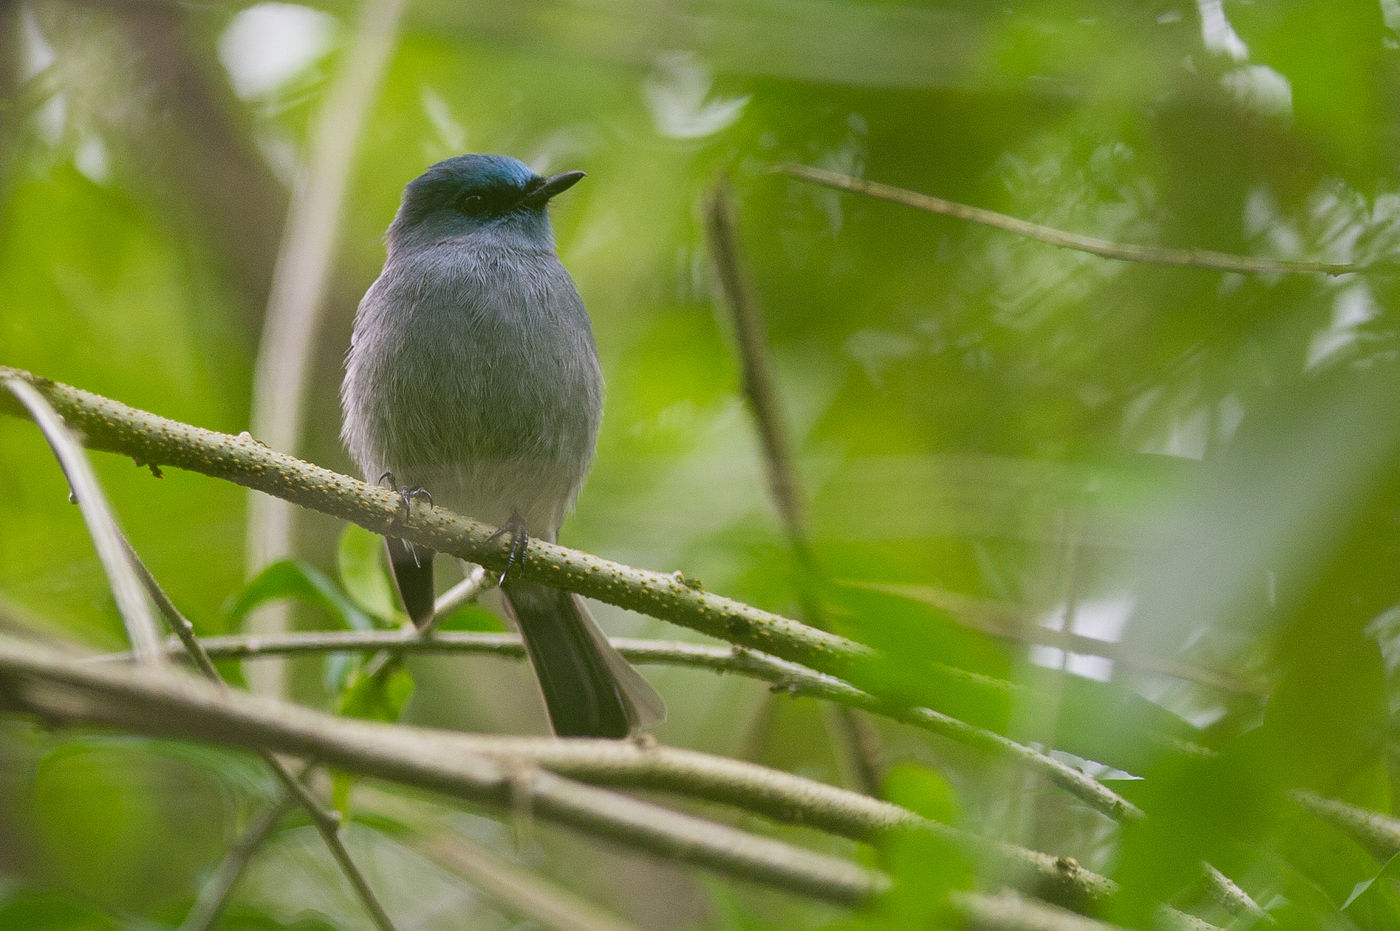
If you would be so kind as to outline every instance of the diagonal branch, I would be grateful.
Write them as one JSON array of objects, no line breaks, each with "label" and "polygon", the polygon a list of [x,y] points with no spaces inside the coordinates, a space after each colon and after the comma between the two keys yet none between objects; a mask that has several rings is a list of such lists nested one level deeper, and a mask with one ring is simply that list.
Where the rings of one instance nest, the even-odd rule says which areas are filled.
[{"label": "diagonal branch", "polygon": [[203,885],[192,907],[177,931],[209,931],[217,925],[235,886],[254,855],[271,836],[281,818],[297,804],[293,798],[283,794],[276,803],[265,808],[256,820],[228,851],[210,879]]},{"label": "diagonal branch", "polygon": [[709,252],[720,295],[733,321],[742,375],[742,389],[753,416],[767,468],[771,495],[778,510],[789,545],[805,570],[812,568],[813,557],[807,537],[806,507],[799,486],[790,438],[781,412],[776,381],[772,370],[765,322],[739,254],[737,220],[729,184],[722,178],[712,191],[704,209]]},{"label": "diagonal branch", "polygon": [[[12,377],[4,383],[36,419],[57,456],[80,506],[107,573],[115,596],[129,630],[133,657],[148,664],[167,658],[160,649],[156,623],[150,609],[152,602],[161,612],[204,677],[224,687],[217,670],[194,636],[193,625],[179,612],[118,527],[83,450],[48,402],[26,381]],[[289,796],[301,802],[379,931],[394,931],[394,926],[351,858],[339,834],[339,820],[324,808],[270,751],[258,747],[258,753]]]},{"label": "diagonal branch", "polygon": [[[295,776],[276,755],[263,746],[255,751],[282,787],[283,797],[268,808],[268,812],[281,812],[289,800],[301,805],[376,927],[384,931],[394,931],[393,922],[378,900],[365,877],[353,860],[341,836],[339,815],[326,809],[303,783],[304,774]],[[194,633],[194,626],[177,608],[124,536],[122,542],[150,597],[165,617],[181,646],[205,679],[223,688],[228,687],[214,665],[210,656]]]},{"label": "diagonal branch", "polygon": [[[680,575],[642,570],[533,539],[521,570],[526,577],[676,622],[705,634],[843,679],[845,687],[869,694],[870,705],[956,738],[1050,769],[1054,781],[1114,817],[1132,816],[1136,809],[1095,780],[986,728],[946,713],[915,706],[898,694],[891,696],[876,654],[865,646],[710,592]],[[73,387],[0,366],[0,377],[16,377],[32,383],[82,436],[87,446],[131,455],[139,464],[167,464],[232,481],[356,523],[378,533],[386,532],[497,570],[504,567],[504,546],[492,543],[493,528],[439,509],[417,509],[406,518],[398,498],[391,492],[274,451],[246,435],[235,437],[170,420]],[[993,725],[1004,723],[1016,685],[954,669],[933,670],[954,712],[960,704]],[[21,414],[25,412],[0,396],[0,411]]]},{"label": "diagonal branch", "polygon": [[[808,536],[806,509],[790,438],[782,413],[765,320],[740,252],[737,216],[732,193],[726,177],[721,176],[704,207],[708,247],[720,299],[730,312],[742,374],[742,387],[758,434],[769,479],[770,492],[779,514],[797,569],[796,587],[804,621],[821,629],[829,629],[820,595],[822,573]],[[856,782],[867,794],[878,794],[884,770],[877,736],[870,724],[846,707],[837,707],[831,720],[844,748]]]},{"label": "diagonal branch", "polygon": [[0,367],[0,380],[38,426],[53,450],[69,483],[74,499],[78,504],[109,582],[117,608],[125,626],[134,657],[139,663],[162,662],[164,655],[159,646],[160,631],[149,603],[143,594],[141,583],[127,560],[122,537],[96,477],[81,448],[49,402],[29,381]]},{"label": "diagonal branch", "polygon": [[[234,437],[168,419],[16,369],[0,366],[0,378],[18,378],[30,382],[83,438],[88,447],[124,453],[143,465],[169,465],[222,478],[426,547],[498,570],[505,568],[507,545],[493,539],[493,528],[439,508],[415,509],[407,516],[396,494],[272,450],[246,434]],[[702,633],[836,675],[878,695],[887,696],[891,689],[876,652],[856,642],[707,591],[682,575],[643,570],[531,538],[525,559],[516,564],[523,577],[687,626]],[[925,691],[938,691],[938,700],[950,713],[971,715],[971,723],[1004,728],[1018,685],[959,669],[930,665]],[[0,396],[0,412],[25,413],[5,397]],[[890,695],[891,700],[909,702],[910,696]]]},{"label": "diagonal branch", "polygon": [[942,198],[805,165],[788,163],[774,166],[773,171],[833,189],[865,195],[926,211],[991,227],[1056,246],[1092,254],[1111,259],[1178,267],[1190,267],[1244,274],[1319,274],[1333,276],[1357,273],[1378,273],[1393,274],[1400,270],[1400,262],[1386,261],[1356,264],[1282,260],[1244,256],[1203,249],[1183,249],[1122,243],[1065,231],[1001,213],[948,200]]}]

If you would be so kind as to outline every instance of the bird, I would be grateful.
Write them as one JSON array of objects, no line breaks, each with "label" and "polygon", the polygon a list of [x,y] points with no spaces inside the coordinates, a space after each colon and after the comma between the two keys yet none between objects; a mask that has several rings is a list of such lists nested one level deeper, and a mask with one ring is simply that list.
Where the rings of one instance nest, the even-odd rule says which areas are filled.
[{"label": "bird", "polygon": [[[357,306],[341,389],[342,441],[367,481],[390,481],[409,508],[418,497],[491,525],[512,536],[512,557],[521,557],[528,536],[553,542],[592,465],[603,408],[603,379],[589,314],[556,251],[547,205],[585,176],[580,170],[542,176],[512,156],[467,153],[438,162],[408,183],[386,236],[387,256],[381,272]],[[661,696],[611,645],[578,595],[511,575],[509,562],[500,584],[507,617],[520,633],[556,736],[627,738],[664,721],[666,710]],[[420,629],[433,618],[433,552],[386,536],[391,571],[406,611]]]}]

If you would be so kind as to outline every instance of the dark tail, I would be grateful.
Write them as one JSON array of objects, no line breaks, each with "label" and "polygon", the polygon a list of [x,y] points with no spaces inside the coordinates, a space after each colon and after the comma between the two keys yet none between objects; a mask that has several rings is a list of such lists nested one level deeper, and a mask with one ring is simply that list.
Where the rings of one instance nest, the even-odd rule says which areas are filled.
[{"label": "dark tail", "polygon": [[423,547],[416,547],[397,538],[385,537],[392,574],[405,609],[416,627],[421,628],[432,619],[435,597],[433,579],[433,565],[434,551]]},{"label": "dark tail", "polygon": [[665,703],[639,673],[612,647],[576,595],[531,582],[507,581],[502,588],[537,676],[553,730],[559,736],[622,738],[637,730],[660,723],[665,717]]}]

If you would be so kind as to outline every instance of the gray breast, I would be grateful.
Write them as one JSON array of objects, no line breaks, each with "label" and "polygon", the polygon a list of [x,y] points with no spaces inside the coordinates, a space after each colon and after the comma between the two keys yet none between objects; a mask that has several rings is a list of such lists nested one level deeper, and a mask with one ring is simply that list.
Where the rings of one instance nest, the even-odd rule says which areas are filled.
[{"label": "gray breast", "polygon": [[550,250],[465,250],[446,242],[409,260],[389,263],[360,305],[342,393],[347,448],[370,480],[391,469],[401,483],[426,486],[438,503],[497,524],[519,508],[533,534],[551,537],[573,499],[591,461],[601,414],[602,380],[588,316],[566,271]]}]

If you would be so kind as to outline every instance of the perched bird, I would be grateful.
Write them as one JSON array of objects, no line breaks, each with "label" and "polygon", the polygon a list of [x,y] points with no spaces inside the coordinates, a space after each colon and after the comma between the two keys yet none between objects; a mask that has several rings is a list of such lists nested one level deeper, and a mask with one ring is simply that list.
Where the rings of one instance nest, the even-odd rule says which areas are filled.
[{"label": "perched bird", "polygon": [[[369,482],[391,475],[406,499],[430,495],[434,503],[504,529],[522,546],[528,534],[553,542],[590,468],[601,418],[603,382],[589,316],[554,247],[547,203],[584,177],[578,170],[541,178],[516,158],[472,153],[440,161],[406,186],[401,205],[387,233],[387,258],[381,273],[358,306],[341,392],[344,443]],[[622,737],[664,720],[666,707],[658,694],[611,646],[577,595],[512,577],[507,569],[501,587],[538,679],[553,730],[561,736]],[[406,610],[419,627],[428,622],[433,612],[432,552],[388,537],[390,565]]]}]

